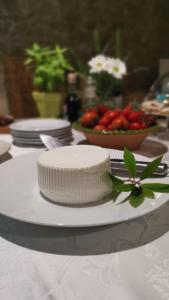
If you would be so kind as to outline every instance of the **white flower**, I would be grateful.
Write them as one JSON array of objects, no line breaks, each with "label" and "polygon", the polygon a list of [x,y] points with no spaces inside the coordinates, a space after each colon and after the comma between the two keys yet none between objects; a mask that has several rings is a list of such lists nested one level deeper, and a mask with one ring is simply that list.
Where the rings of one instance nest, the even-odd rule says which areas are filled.
[{"label": "white flower", "polygon": [[106,71],[105,65],[106,65],[107,58],[103,55],[97,55],[97,56],[91,59],[88,63],[91,69],[90,68],[90,73],[99,73],[103,71]]},{"label": "white flower", "polygon": [[103,72],[103,71],[108,73],[116,78],[121,79],[126,73],[126,66],[124,62],[118,58],[117,59],[109,57],[107,57],[103,55],[97,55],[97,56],[91,59],[88,63],[90,67],[90,73],[98,73]]},{"label": "white flower", "polygon": [[126,66],[124,62],[119,59],[109,58],[107,60],[106,69],[108,73],[119,79],[121,79],[126,73]]}]

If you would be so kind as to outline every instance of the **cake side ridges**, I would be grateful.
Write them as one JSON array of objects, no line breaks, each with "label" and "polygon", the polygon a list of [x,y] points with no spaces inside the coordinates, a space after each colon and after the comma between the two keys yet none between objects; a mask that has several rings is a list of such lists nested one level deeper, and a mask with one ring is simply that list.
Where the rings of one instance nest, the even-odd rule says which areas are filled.
[{"label": "cake side ridges", "polygon": [[107,162],[102,163],[99,167],[97,165],[97,171],[96,169],[89,172],[85,172],[81,170],[77,170],[76,175],[74,170],[59,170],[55,168],[51,168],[49,169],[42,165],[38,163],[38,180],[40,188],[45,195],[53,199],[52,200],[64,203],[85,203],[99,200],[111,192],[112,188],[112,183],[108,181],[103,180],[103,176],[105,176],[110,168],[110,164],[108,159]]}]

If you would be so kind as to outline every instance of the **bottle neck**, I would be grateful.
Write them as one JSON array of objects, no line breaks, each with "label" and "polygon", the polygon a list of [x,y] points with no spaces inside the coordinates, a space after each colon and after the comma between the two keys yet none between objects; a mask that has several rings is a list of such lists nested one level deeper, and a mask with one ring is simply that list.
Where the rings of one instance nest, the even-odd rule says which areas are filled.
[{"label": "bottle neck", "polygon": [[77,88],[76,84],[72,83],[69,83],[68,86],[68,93],[71,94],[78,94]]}]

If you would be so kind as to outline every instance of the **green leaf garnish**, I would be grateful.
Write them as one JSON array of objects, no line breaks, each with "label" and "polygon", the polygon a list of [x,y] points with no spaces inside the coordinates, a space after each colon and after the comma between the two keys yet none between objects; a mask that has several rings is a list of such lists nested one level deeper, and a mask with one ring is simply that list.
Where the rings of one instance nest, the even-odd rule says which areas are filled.
[{"label": "green leaf garnish", "polygon": [[137,207],[141,205],[144,201],[144,197],[143,193],[138,196],[136,196],[132,194],[130,194],[128,198],[130,205],[136,208]]},{"label": "green leaf garnish", "polygon": [[146,183],[142,185],[144,186],[142,187],[144,187],[154,192],[165,193],[169,193],[169,184],[157,183]]},{"label": "green leaf garnish", "polygon": [[146,198],[155,199],[155,195],[153,191],[146,188],[145,189],[143,184],[142,186],[143,190],[143,193]]},{"label": "green leaf garnish", "polygon": [[136,175],[136,163],[134,155],[127,149],[124,150],[124,156],[123,154],[125,164],[127,169],[128,169],[128,171],[130,175],[130,176],[135,177]]},{"label": "green leaf garnish", "polygon": [[122,180],[115,176],[109,173],[109,176],[113,183],[114,184],[116,185],[123,184],[123,180]]},{"label": "green leaf garnish", "polygon": [[144,169],[140,177],[141,181],[142,180],[149,177],[151,174],[152,176],[152,173],[156,170],[162,159],[162,156],[158,158],[149,163]]},{"label": "green leaf garnish", "polygon": [[162,156],[156,159],[149,163],[148,164],[144,169],[140,177],[140,179],[135,178],[136,174],[136,163],[134,155],[127,149],[125,149],[124,154],[124,159],[125,165],[129,173],[129,178],[124,180],[115,176],[111,174],[109,174],[110,179],[112,180],[113,186],[113,191],[120,192],[130,192],[130,194],[119,204],[129,201],[130,205],[136,208],[142,204],[146,198],[154,199],[155,198],[155,194],[156,192],[161,193],[169,193],[169,184],[161,183],[142,183],[141,181],[147,178],[152,175],[155,170],[156,170],[162,159]]},{"label": "green leaf garnish", "polygon": [[128,197],[128,200],[131,206],[135,207],[135,208],[142,204],[144,200],[144,196],[143,191],[141,186],[133,186],[132,189],[132,191]]},{"label": "green leaf garnish", "polygon": [[132,191],[133,187],[133,185],[131,184],[126,184],[122,183],[124,184],[120,184],[116,186],[116,191],[119,192],[127,192]]}]

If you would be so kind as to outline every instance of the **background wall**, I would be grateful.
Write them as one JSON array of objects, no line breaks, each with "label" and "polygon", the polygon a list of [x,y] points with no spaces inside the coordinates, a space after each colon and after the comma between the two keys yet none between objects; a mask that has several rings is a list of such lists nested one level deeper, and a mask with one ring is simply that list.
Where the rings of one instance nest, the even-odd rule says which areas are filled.
[{"label": "background wall", "polygon": [[23,55],[25,48],[31,46],[33,42],[38,42],[44,45],[52,45],[58,43],[69,48],[73,48],[84,60],[89,59],[94,52],[93,45],[93,31],[96,27],[100,33],[103,45],[111,39],[111,46],[108,53],[115,55],[114,50],[115,33],[117,29],[121,29],[122,35],[122,41],[123,57],[129,55],[128,64],[129,71],[133,70],[138,67],[146,67],[147,71],[141,72],[131,76],[129,86],[129,88],[139,90],[147,90],[156,78],[158,73],[158,63],[160,58],[169,58],[169,1],[165,0],[92,0],[38,0],[0,0],[0,54],[13,54],[19,56]]}]

